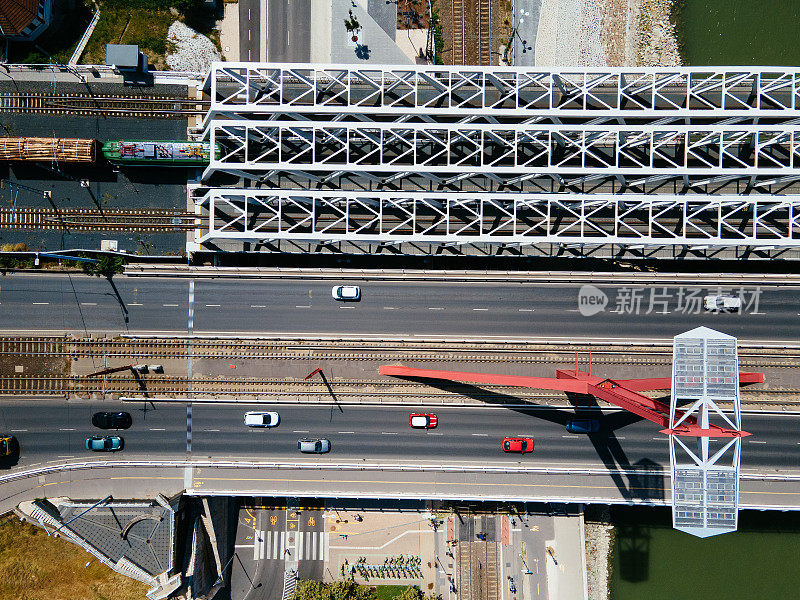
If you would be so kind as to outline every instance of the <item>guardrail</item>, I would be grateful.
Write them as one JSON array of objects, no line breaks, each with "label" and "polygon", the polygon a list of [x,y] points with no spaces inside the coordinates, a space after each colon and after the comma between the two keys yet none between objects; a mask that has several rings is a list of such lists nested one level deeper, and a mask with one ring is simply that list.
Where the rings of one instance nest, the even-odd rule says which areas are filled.
[{"label": "guardrail", "polygon": [[[476,465],[457,465],[390,463],[386,464],[352,463],[241,461],[197,459],[195,460],[135,460],[125,461],[113,460],[55,464],[0,476],[0,484],[21,479],[64,471],[76,471],[99,468],[135,467],[140,468],[172,468],[203,467],[244,469],[315,470],[413,472],[472,473],[566,475],[579,475],[600,476],[614,474],[640,476],[644,475],[670,477],[668,470],[659,471],[644,469],[620,469],[612,471],[602,468],[523,467],[512,465],[484,466]],[[800,481],[800,474],[772,474],[741,474],[741,479],[757,481]]]},{"label": "guardrail", "polygon": [[[507,473],[555,475],[579,475],[600,476],[612,474],[608,469],[571,469],[544,467],[517,467],[511,466],[485,467],[391,464],[384,465],[286,462],[282,463],[202,460],[187,461],[163,460],[145,461],[115,461],[68,463],[43,467],[0,476],[0,484],[65,471],[76,471],[112,468],[174,468],[201,467],[247,469],[257,469],[272,468],[284,470],[363,471],[420,472]],[[666,499],[653,498],[637,499],[592,497],[588,496],[548,497],[548,501],[559,502],[665,506],[670,504]],[[464,490],[454,493],[443,492],[441,483],[434,494],[422,494],[405,491],[401,494],[393,494],[384,490],[372,492],[360,490],[354,494],[361,498],[446,499],[460,500],[465,497]],[[768,474],[764,475],[742,474],[740,479],[769,482],[784,481],[800,482],[800,474]],[[190,495],[215,496],[241,495],[249,490],[238,489],[196,490],[190,488],[185,491]],[[622,469],[613,473],[626,475],[670,477],[669,471]],[[792,511],[800,510],[800,506],[740,504],[740,508]],[[281,495],[304,497],[320,494],[306,490],[281,488]],[[486,501],[508,501],[516,496],[476,494],[474,498]]]},{"label": "guardrail", "polygon": [[657,273],[643,272],[625,273],[576,271],[554,272],[521,271],[457,270],[434,271],[417,269],[381,270],[377,269],[318,269],[219,267],[179,265],[151,265],[129,264],[123,273],[128,276],[157,276],[207,278],[260,278],[273,279],[300,278],[314,280],[330,280],[357,279],[397,281],[411,280],[432,281],[547,283],[584,283],[605,284],[656,283],[660,284],[709,285],[727,287],[743,285],[800,285],[800,274],[770,274],[748,273],[726,274],[692,273]]},{"label": "guardrail", "polygon": [[69,66],[75,66],[80,58],[99,20],[100,16],[100,9],[96,7],[96,11],[93,17],[68,62]]}]

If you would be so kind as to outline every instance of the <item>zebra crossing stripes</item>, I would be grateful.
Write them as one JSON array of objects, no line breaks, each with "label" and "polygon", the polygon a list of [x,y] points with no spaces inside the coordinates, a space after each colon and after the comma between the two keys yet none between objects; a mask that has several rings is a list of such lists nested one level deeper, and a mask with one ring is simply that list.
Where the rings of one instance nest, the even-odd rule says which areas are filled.
[{"label": "zebra crossing stripes", "polygon": [[[256,531],[254,547],[254,560],[269,560],[284,559],[287,548],[287,531]],[[294,550],[297,560],[317,560],[324,561],[326,556],[325,547],[325,534],[321,531],[306,531],[293,533],[296,538],[296,546]]]}]

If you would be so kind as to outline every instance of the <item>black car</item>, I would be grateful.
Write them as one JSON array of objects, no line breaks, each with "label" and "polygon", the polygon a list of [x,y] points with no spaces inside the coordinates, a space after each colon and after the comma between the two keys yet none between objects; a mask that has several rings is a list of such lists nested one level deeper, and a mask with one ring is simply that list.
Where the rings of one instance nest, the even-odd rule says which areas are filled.
[{"label": "black car", "polygon": [[92,420],[92,424],[96,427],[103,429],[128,429],[132,424],[132,416],[127,412],[98,412],[93,415]]}]

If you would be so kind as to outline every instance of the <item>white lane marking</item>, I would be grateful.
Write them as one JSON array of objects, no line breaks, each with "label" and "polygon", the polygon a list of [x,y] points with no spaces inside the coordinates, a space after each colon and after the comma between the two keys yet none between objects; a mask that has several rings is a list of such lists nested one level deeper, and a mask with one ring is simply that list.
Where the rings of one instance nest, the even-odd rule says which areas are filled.
[{"label": "white lane marking", "polygon": [[518,309],[518,312],[534,312],[535,309]]},{"label": "white lane marking", "polygon": [[80,304],[84,306],[97,306],[97,303],[91,302],[81,302]]},{"label": "white lane marking", "polygon": [[474,436],[481,437],[488,437],[488,434],[482,433],[473,433],[470,435]]},{"label": "white lane marking", "polygon": [[31,304],[36,305],[49,305],[49,302],[34,302]]},{"label": "white lane marking", "polygon": [[354,309],[357,307],[353,306],[339,306],[340,309]]},{"label": "white lane marking", "polygon": [[352,431],[339,431],[338,434],[353,434],[356,432]]},{"label": "white lane marking", "polygon": [[58,455],[58,458],[71,458],[75,456],[76,455]]},{"label": "white lane marking", "polygon": [[474,308],[471,310],[476,311],[487,311],[490,309],[486,308]]},{"label": "white lane marking", "polygon": [[578,439],[577,436],[573,435],[563,435],[560,437],[567,439]]},{"label": "white lane marking", "polygon": [[446,310],[442,307],[428,307],[428,310]]},{"label": "white lane marking", "polygon": [[177,307],[180,305],[178,304],[164,304],[161,306],[166,307]]},{"label": "white lane marking", "polygon": [[438,436],[444,435],[443,433],[439,432],[426,431],[428,435],[440,435]]},{"label": "white lane marking", "polygon": [[608,440],[609,439],[612,439],[623,440],[627,439],[625,437],[609,436]]},{"label": "white lane marking", "polygon": [[565,311],[570,312],[579,312],[579,309],[568,309]]},{"label": "white lane marking", "polygon": [[222,305],[218,304],[207,304],[204,306],[209,307],[219,307]]},{"label": "white lane marking", "polygon": [[750,443],[761,444],[765,444],[768,442],[764,441],[754,440],[750,440]]},{"label": "white lane marking", "polygon": [[26,432],[29,430],[25,429],[12,429],[9,431],[14,432]]},{"label": "white lane marking", "polygon": [[237,544],[236,543],[235,548],[251,548],[255,545],[253,544]]},{"label": "white lane marking", "polygon": [[307,433],[310,431],[308,430],[293,430],[294,433]]},{"label": "white lane marking", "polygon": [[295,308],[311,308],[311,305],[296,305]]},{"label": "white lane marking", "polygon": [[266,305],[250,305],[251,308],[266,308]]},{"label": "white lane marking", "polygon": [[399,433],[397,432],[381,432],[382,435],[396,435]]},{"label": "white lane marking", "polygon": [[220,432],[220,429],[206,429],[201,431],[212,432]]},{"label": "white lane marking", "polygon": [[128,306],[141,306],[144,304],[140,303],[128,303]]},{"label": "white lane marking", "polygon": [[163,428],[151,428],[148,430],[153,431],[164,431],[167,429]]},{"label": "white lane marking", "polygon": [[654,437],[650,439],[657,441],[661,441],[665,439],[665,438],[658,437]]},{"label": "white lane marking", "polygon": [[75,431],[75,429],[73,428],[60,428],[59,431]]},{"label": "white lane marking", "polygon": [[383,307],[384,310],[397,310],[397,308],[395,307]]}]

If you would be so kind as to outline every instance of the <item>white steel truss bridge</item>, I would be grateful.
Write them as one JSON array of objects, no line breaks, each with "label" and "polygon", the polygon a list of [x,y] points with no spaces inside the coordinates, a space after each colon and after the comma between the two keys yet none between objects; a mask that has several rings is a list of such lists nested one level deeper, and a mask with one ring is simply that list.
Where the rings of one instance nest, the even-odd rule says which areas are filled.
[{"label": "white steel truss bridge", "polygon": [[205,90],[212,98],[202,134],[217,150],[192,193],[200,223],[192,249],[226,242],[299,241],[311,243],[347,243],[533,246],[538,244],[615,245],[621,248],[745,248],[770,251],[797,248],[796,194],[800,191],[800,70],[769,67],[552,69],[419,66],[370,66],[216,63],[206,77]]},{"label": "white steel truss bridge", "polygon": [[264,190],[217,188],[198,188],[194,201],[202,216],[202,228],[196,231],[196,243],[222,238],[253,242],[281,240],[336,242],[347,241],[387,244],[418,242],[452,245],[470,243],[517,245],[542,244],[606,244],[625,239],[629,244],[650,246],[687,245],[730,246],[734,245],[800,247],[800,198],[764,195],[749,197],[737,196],[598,194],[534,194],[403,192]]}]

